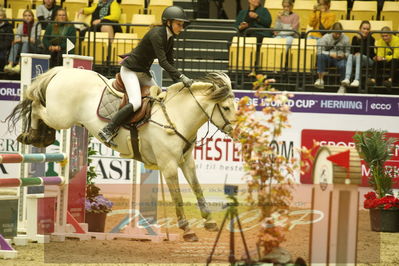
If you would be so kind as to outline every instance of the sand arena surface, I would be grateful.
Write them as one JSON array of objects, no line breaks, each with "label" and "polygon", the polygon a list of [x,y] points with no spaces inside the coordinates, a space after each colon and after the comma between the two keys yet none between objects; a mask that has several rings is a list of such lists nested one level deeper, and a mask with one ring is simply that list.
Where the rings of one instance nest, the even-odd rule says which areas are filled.
[{"label": "sand arena surface", "polygon": [[[113,265],[124,264],[150,265],[163,264],[180,265],[185,263],[190,264],[204,265],[211,251],[217,232],[209,232],[201,227],[199,210],[194,207],[185,207],[187,218],[192,221],[192,228],[200,238],[199,242],[189,243],[182,241],[181,232],[171,221],[169,231],[171,233],[179,233],[180,237],[177,241],[156,243],[148,241],[126,240],[116,240],[102,241],[98,240],[82,241],[70,239],[62,243],[54,243],[44,244],[31,243],[27,246],[14,247],[18,250],[18,259],[1,261],[1,265],[46,265],[69,264],[73,265],[100,264],[108,263]],[[392,265],[399,265],[399,258],[397,251],[399,240],[399,233],[377,233],[370,230],[368,211],[360,211],[359,216],[358,253],[358,260],[359,264]],[[294,258],[301,257],[308,261],[310,224],[298,224],[287,233],[287,240],[282,246],[290,251]],[[256,226],[259,222],[247,207],[240,207],[239,211],[244,229],[245,236],[251,256],[256,258],[256,243],[258,230]],[[226,226],[223,231],[214,256],[213,262],[227,264],[229,252],[229,232]],[[235,233],[236,258],[242,258],[245,253],[239,233]],[[115,221],[119,221],[120,217],[114,216],[107,217],[107,224],[106,231],[111,229]],[[214,218],[220,227],[225,211],[214,212]],[[173,207],[167,206],[167,216],[176,222]],[[158,213],[162,217],[163,210],[160,209]],[[295,216],[292,220],[298,220],[299,216]],[[161,230],[165,233],[165,227]]]}]

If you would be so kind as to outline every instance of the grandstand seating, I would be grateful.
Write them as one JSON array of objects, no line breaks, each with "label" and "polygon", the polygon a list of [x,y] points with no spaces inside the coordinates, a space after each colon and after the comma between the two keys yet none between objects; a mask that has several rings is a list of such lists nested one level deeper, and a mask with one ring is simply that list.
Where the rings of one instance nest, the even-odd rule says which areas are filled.
[{"label": "grandstand seating", "polygon": [[7,7],[12,9],[12,18],[21,18],[23,17],[18,17],[19,8],[24,10],[27,9],[31,9],[34,1],[32,0],[13,0],[11,1],[7,1]]},{"label": "grandstand seating", "polygon": [[229,52],[229,68],[232,69],[251,70],[252,66],[254,65],[256,53],[256,47],[257,41],[256,37],[238,37],[233,37]]},{"label": "grandstand seating", "polygon": [[[79,14],[78,12],[75,12],[75,15],[73,21],[75,22],[79,22],[84,23],[88,26],[90,26],[91,20],[91,15],[92,17],[91,13],[90,15]],[[77,27],[79,27],[78,25]]]},{"label": "grandstand seating", "polygon": [[88,0],[65,0],[63,4],[63,8],[65,8],[68,13],[69,14],[74,16],[74,14],[83,8],[88,6]]},{"label": "grandstand seating", "polygon": [[93,56],[94,60],[94,64],[103,64],[107,61],[109,42],[109,36],[107,32],[86,32],[85,38],[84,39],[81,44],[81,49],[82,55],[91,56]]},{"label": "grandstand seating", "polygon": [[[358,31],[362,20],[342,20],[338,21],[343,25],[344,30],[353,30]],[[391,28],[392,30],[392,21],[372,21],[374,20],[370,21],[372,31],[377,31],[381,30],[382,27],[387,26]],[[357,34],[353,33],[345,33],[345,35],[346,35],[351,39]]]},{"label": "grandstand seating", "polygon": [[132,21],[132,18],[134,14],[144,14],[144,0],[122,0],[121,4],[122,12],[123,13],[127,14],[126,21]]},{"label": "grandstand seating", "polygon": [[337,20],[344,19],[346,19],[347,15],[347,1],[331,1],[330,11],[335,13],[336,15]]},{"label": "grandstand seating", "polygon": [[272,27],[274,27],[278,12],[281,12],[282,10],[282,6],[281,1],[270,0],[266,0],[264,6],[264,7],[268,9],[269,13],[271,14],[272,20]]},{"label": "grandstand seating", "polygon": [[150,27],[150,25],[154,24],[156,21],[156,19],[154,15],[134,14],[132,19],[131,23],[137,25],[131,27],[131,31],[132,33],[136,33],[138,38],[140,39],[144,38],[143,37],[148,31]]},{"label": "grandstand seating", "polygon": [[280,71],[284,68],[285,64],[286,52],[286,38],[264,38],[262,43],[260,55],[260,66],[259,64],[261,70],[270,71]]},{"label": "grandstand seating", "polygon": [[6,17],[10,19],[13,18],[12,9],[10,8],[5,8],[6,16]]},{"label": "grandstand seating", "polygon": [[151,14],[155,16],[155,22],[161,24],[161,17],[163,12],[166,7],[174,5],[173,4],[173,0],[151,0],[149,4],[148,9],[149,14]]},{"label": "grandstand seating", "polygon": [[377,1],[355,1],[351,12],[351,19],[354,20],[376,20],[377,18]]},{"label": "grandstand seating", "polygon": [[399,2],[391,2],[385,1],[384,4],[384,6],[381,13],[381,20],[391,20],[392,22],[392,29],[395,30],[399,29]]},{"label": "grandstand seating", "polygon": [[[294,39],[291,48],[289,52],[289,60],[288,67],[293,71],[305,72],[309,72],[314,68],[316,64],[317,44],[317,40],[313,39]],[[306,46],[304,45],[306,40]],[[305,55],[306,52],[306,57]]]},{"label": "grandstand seating", "polygon": [[120,60],[119,55],[121,55],[125,54],[129,52],[134,48],[136,47],[139,41],[137,37],[137,34],[131,33],[116,33],[114,37],[114,39],[111,46],[111,61],[113,65],[117,64]]}]

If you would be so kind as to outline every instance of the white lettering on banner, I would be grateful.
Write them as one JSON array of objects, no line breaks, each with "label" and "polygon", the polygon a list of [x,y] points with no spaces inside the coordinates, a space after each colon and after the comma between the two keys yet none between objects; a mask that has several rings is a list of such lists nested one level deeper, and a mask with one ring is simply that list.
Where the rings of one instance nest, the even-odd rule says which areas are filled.
[{"label": "white lettering on banner", "polygon": [[342,109],[352,109],[361,110],[363,107],[363,105],[361,101],[353,101],[335,100],[321,100],[320,108]]},{"label": "white lettering on banner", "polygon": [[323,146],[329,145],[330,146],[336,146],[351,147],[355,147],[355,143],[353,142],[349,142],[347,143],[342,141],[338,142],[332,141],[320,141],[320,145]]},{"label": "white lettering on banner", "polygon": [[395,165],[386,165],[385,168],[387,175],[392,178],[398,178],[399,176],[399,167]]},{"label": "white lettering on banner", "polygon": [[317,100],[308,100],[298,99],[300,100],[296,100],[295,105],[296,107],[301,108],[312,108],[317,102]]},{"label": "white lettering on banner", "polygon": [[0,88],[0,96],[19,96],[20,94],[20,89],[12,88]]},{"label": "white lettering on banner", "polygon": [[370,107],[371,109],[376,110],[391,110],[392,107],[391,104],[376,103],[372,103]]}]

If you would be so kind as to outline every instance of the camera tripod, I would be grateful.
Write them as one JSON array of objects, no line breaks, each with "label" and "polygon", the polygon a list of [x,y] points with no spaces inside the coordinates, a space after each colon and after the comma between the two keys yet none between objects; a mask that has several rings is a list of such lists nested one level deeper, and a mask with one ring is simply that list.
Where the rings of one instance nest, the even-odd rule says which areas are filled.
[{"label": "camera tripod", "polygon": [[226,204],[227,209],[223,220],[214,243],[212,250],[207,260],[207,265],[211,264],[213,254],[214,254],[216,247],[227,219],[230,219],[230,239],[229,243],[230,245],[229,262],[232,264],[236,262],[235,253],[234,227],[234,219],[236,219],[241,236],[244,246],[247,258],[245,263],[251,263],[251,260],[248,249],[243,232],[241,224],[239,219],[237,210],[238,202],[235,196],[229,194],[228,198],[232,200],[232,202]]}]

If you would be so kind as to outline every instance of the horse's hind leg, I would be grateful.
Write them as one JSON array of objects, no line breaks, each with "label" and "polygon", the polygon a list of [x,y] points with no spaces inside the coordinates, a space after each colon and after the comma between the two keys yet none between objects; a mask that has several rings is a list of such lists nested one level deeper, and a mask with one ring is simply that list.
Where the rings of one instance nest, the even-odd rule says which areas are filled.
[{"label": "horse's hind leg", "polygon": [[188,151],[184,162],[179,165],[184,175],[195,195],[196,196],[199,208],[200,208],[201,216],[206,220],[204,224],[205,229],[209,231],[218,231],[218,227],[215,221],[211,217],[211,213],[208,207],[208,205],[203,194],[203,192],[198,180],[195,169],[195,162],[190,151]]},{"label": "horse's hind leg", "polygon": [[30,119],[30,127],[24,132],[17,137],[18,141],[24,144],[31,144],[36,147],[46,147],[54,143],[55,139],[55,130],[47,126],[43,120],[44,120],[47,114],[45,108],[38,102],[34,101],[32,104],[32,107]]}]

